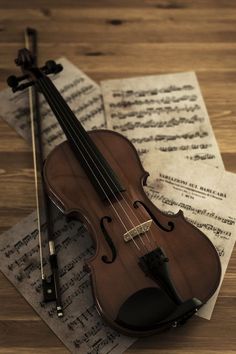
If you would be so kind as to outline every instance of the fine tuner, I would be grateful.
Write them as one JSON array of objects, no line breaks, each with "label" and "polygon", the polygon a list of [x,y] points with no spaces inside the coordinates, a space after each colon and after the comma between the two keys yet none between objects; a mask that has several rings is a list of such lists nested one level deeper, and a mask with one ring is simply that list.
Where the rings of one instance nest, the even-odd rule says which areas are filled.
[{"label": "fine tuner", "polygon": [[[19,83],[29,78],[29,77],[28,73],[24,75],[18,76],[18,77],[14,75],[9,76],[7,80],[7,84],[11,87],[13,92],[20,91],[21,91],[33,85],[34,85],[35,81],[30,81],[19,85]],[[57,64],[54,60],[47,60],[45,64],[40,70],[45,74],[47,75],[52,74],[56,74],[62,71],[63,69],[62,65],[61,64]],[[21,66],[22,62],[20,58],[16,58],[15,62],[17,66]]]}]

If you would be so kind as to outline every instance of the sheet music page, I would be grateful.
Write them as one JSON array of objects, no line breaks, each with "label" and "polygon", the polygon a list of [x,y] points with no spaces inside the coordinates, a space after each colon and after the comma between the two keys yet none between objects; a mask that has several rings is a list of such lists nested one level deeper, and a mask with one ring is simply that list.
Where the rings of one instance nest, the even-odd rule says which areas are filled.
[{"label": "sheet music page", "polygon": [[[91,240],[84,226],[79,221],[74,221],[66,222],[65,217],[55,209],[55,215],[54,234],[59,265],[59,274],[62,299],[64,310],[64,318],[58,319],[55,309],[56,305],[54,302],[46,304],[42,302],[42,293],[39,257],[38,235],[36,213],[31,214],[11,229],[0,236],[0,269],[20,292],[23,296],[68,348],[72,353],[87,354],[95,354],[99,353],[106,354],[116,354],[123,353],[136,339],[123,336],[118,333],[105,324],[95,308],[92,294],[89,274],[83,270],[84,260],[92,256],[94,252],[94,248]],[[46,237],[43,237],[43,249],[45,268],[45,273],[49,276],[50,270],[48,263],[48,248],[46,244]]]},{"label": "sheet music page", "polygon": [[[65,58],[60,58],[56,62],[62,64],[63,68],[62,72],[54,76],[50,74],[50,77],[66,101],[86,130],[90,130],[104,127],[105,122],[103,106],[100,87],[84,73]],[[5,120],[24,138],[30,141],[30,117],[28,97],[28,90],[12,93],[11,89],[8,88],[0,92],[0,118]],[[40,94],[40,103],[42,126],[42,137],[45,156],[58,144],[65,140],[65,136],[45,99]]]},{"label": "sheet music page", "polygon": [[128,138],[135,146],[142,161],[149,152],[154,149],[174,154],[177,152],[181,152],[183,156],[194,161],[201,160],[206,161],[211,165],[224,168],[223,162],[217,145],[206,108],[202,97],[197,79],[194,72],[187,72],[183,73],[140,77],[134,78],[101,81],[101,85],[108,128],[119,132]]},{"label": "sheet music page", "polygon": [[[236,240],[236,174],[231,173],[208,165],[207,163],[189,161],[185,159],[177,158],[160,152],[157,154],[150,154],[146,160],[146,168],[151,165],[155,167],[152,174],[148,179],[148,187],[145,187],[145,191],[154,204],[161,210],[168,213],[176,213],[181,209],[184,213],[185,218],[208,236],[216,248],[220,257],[222,268],[222,273],[221,284]],[[197,314],[203,318],[210,319],[213,311],[220,288],[220,285],[216,292],[208,302]]]}]

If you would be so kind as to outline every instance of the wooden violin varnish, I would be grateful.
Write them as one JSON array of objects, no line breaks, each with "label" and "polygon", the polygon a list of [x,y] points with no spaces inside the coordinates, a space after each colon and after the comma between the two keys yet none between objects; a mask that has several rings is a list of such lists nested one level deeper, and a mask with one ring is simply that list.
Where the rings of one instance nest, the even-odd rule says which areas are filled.
[{"label": "wooden violin varnish", "polygon": [[17,62],[25,76],[46,99],[66,136],[67,140],[55,148],[48,157],[44,166],[44,178],[49,196],[65,215],[79,219],[86,225],[94,242],[96,250],[95,255],[86,261],[86,267],[90,273],[95,304],[102,317],[114,328],[124,334],[139,337],[157,333],[167,328],[174,327],[182,324],[195,314],[201,306],[205,304],[214,293],[219,285],[221,273],[219,257],[212,243],[203,233],[185,219],[181,211],[174,215],[169,215],[162,212],[150,201],[142,188],[149,175],[143,168],[134,146],[120,134],[107,130],[86,131],[81,124],[47,75],[57,70],[57,65],[41,69],[36,66],[29,51],[23,48],[18,55]]}]

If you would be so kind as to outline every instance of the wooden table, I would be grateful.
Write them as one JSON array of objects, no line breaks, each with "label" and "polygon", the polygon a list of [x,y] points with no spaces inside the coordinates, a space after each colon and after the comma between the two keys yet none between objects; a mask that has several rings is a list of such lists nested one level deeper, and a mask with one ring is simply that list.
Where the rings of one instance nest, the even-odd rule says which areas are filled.
[{"label": "wooden table", "polygon": [[[33,1],[21,0],[0,0],[0,80],[0,89],[6,88],[6,76],[18,72],[13,62],[18,48],[23,47],[23,30],[27,25],[38,29],[40,37],[40,62],[53,58],[65,56],[98,82],[103,79],[194,70],[197,74],[214,130],[227,170],[236,172],[236,143],[235,139],[236,121],[236,2],[232,0],[219,1],[209,0],[190,1],[180,0],[121,0],[117,1],[107,0],[37,0]],[[227,354],[236,353],[236,253],[234,250],[224,281],[212,320],[207,322],[196,317],[185,326],[161,335],[140,340],[129,349],[127,353],[151,354],[156,353],[169,354],[186,353],[211,354],[216,352]],[[31,212],[35,207],[34,186],[31,149],[5,122],[0,121],[0,232],[4,231]],[[58,339],[35,313],[22,297],[4,277],[0,274],[0,353],[55,353],[60,354],[68,352]]]}]

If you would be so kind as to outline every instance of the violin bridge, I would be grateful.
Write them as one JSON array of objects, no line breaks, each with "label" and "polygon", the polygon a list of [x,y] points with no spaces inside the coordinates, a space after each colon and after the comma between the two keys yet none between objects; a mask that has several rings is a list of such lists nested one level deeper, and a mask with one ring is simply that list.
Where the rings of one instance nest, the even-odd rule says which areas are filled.
[{"label": "violin bridge", "polygon": [[149,231],[150,228],[152,223],[152,219],[150,219],[136,226],[125,233],[123,237],[124,237],[124,241],[127,242],[134,238],[135,237],[144,234],[144,233]]}]

